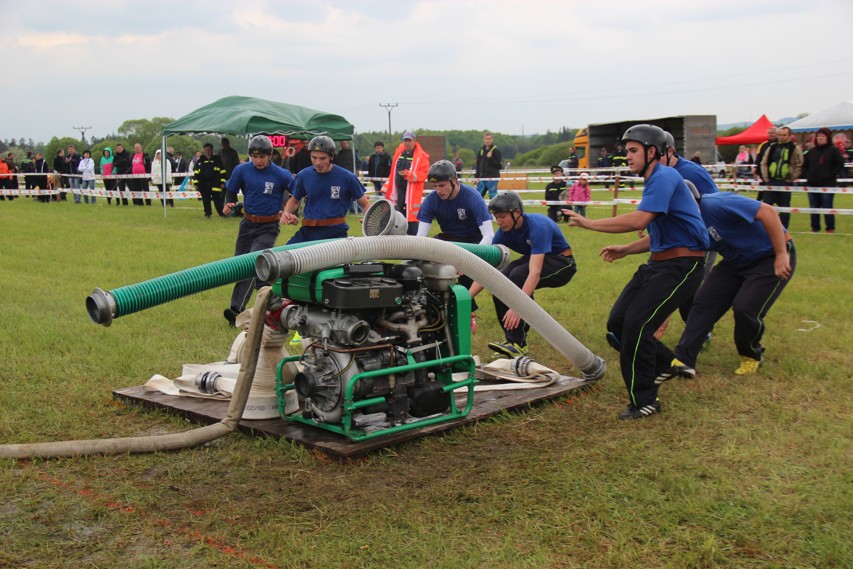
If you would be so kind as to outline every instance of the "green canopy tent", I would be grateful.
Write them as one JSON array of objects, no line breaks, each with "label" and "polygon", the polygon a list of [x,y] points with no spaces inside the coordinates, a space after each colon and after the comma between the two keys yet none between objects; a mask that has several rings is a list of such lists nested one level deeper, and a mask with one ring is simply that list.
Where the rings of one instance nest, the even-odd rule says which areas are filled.
[{"label": "green canopy tent", "polygon": [[[272,134],[283,134],[296,139],[306,140],[318,135],[326,135],[335,140],[353,140],[354,126],[341,116],[301,106],[242,96],[229,96],[199,108],[163,127],[161,150],[162,156],[166,156],[166,140],[169,135],[178,134],[220,133],[246,136],[257,133]],[[164,159],[163,164],[163,180],[166,178]],[[164,217],[166,201],[164,197]]]},{"label": "green canopy tent", "polygon": [[335,140],[352,140],[355,127],[341,116],[300,106],[243,96],[228,96],[202,107],[164,126],[162,133],[164,138],[172,134],[215,133],[225,133],[239,135],[246,135],[258,133],[275,134],[283,134],[300,139],[309,139],[321,134],[329,136]]}]

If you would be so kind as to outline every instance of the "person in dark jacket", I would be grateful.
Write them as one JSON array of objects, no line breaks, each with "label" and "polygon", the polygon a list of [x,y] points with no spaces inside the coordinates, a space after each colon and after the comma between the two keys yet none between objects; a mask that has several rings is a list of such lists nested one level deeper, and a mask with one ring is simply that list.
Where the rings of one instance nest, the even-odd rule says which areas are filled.
[{"label": "person in dark jacket", "polygon": [[498,185],[498,180],[484,180],[481,178],[500,178],[500,173],[502,166],[502,157],[501,152],[493,143],[493,135],[487,132],[484,136],[484,144],[479,151],[476,157],[475,176],[477,183],[476,189],[484,198],[487,191],[490,199],[497,195]]},{"label": "person in dark jacket", "polygon": [[[70,187],[67,176],[62,175],[64,174],[66,168],[65,159],[65,150],[60,148],[56,151],[56,155],[53,160],[53,170],[56,175],[54,187],[64,189]],[[62,191],[57,196],[56,201],[62,200],[64,201],[67,199],[66,192]]]},{"label": "person in dark jacket", "polygon": [[311,155],[307,148],[308,144],[308,141],[300,141],[301,145],[300,148],[290,159],[289,167],[292,174],[295,175],[299,173],[302,169],[312,166]]},{"label": "person in dark jacket", "polygon": [[30,190],[35,188],[33,173],[36,171],[34,169],[33,152],[28,150],[26,157],[22,160],[20,168],[21,173],[25,174],[24,181],[25,189]]},{"label": "person in dark jacket", "polygon": [[384,142],[378,141],[374,143],[374,152],[368,159],[368,177],[379,179],[373,181],[374,188],[377,195],[381,195],[382,191],[382,186],[384,182],[389,176],[391,168],[391,156],[385,152]]},{"label": "person in dark jacket", "polygon": [[[47,190],[49,187],[48,178],[48,174],[50,170],[46,160],[40,152],[35,152],[35,159],[33,162],[33,172],[40,175],[33,176],[32,179],[33,188],[41,190]],[[50,194],[43,194],[38,196],[38,200],[41,202],[46,203],[50,201]]]},{"label": "person in dark jacket", "polygon": [[210,218],[212,214],[211,202],[213,202],[216,211],[220,217],[227,217],[222,210],[224,206],[224,197],[223,192],[226,183],[225,170],[219,157],[213,154],[213,145],[207,142],[204,146],[204,153],[196,162],[193,179],[197,189],[201,193],[205,218]]},{"label": "person in dark jacket", "polygon": [[[125,150],[124,146],[120,143],[116,145],[116,150],[113,161],[113,174],[117,176],[127,176],[131,174],[132,170],[132,158],[129,152]],[[119,192],[127,192],[129,188],[129,178],[117,178],[115,189]],[[121,199],[121,205],[128,206],[128,199],[124,195]],[[119,206],[119,199],[116,197],[116,205]]]},{"label": "person in dark jacket", "polygon": [[[837,179],[844,168],[844,159],[836,146],[831,143],[831,131],[825,127],[818,130],[815,139],[815,146],[806,153],[804,157],[803,173],[809,187],[833,187],[837,185]],[[809,191],[808,197],[810,208],[821,209],[833,209],[834,194],[830,192],[821,192]],[[835,216],[830,214],[824,215],[826,233],[833,233],[835,229]],[[811,230],[815,233],[820,233],[820,214],[814,212],[811,216]]]}]

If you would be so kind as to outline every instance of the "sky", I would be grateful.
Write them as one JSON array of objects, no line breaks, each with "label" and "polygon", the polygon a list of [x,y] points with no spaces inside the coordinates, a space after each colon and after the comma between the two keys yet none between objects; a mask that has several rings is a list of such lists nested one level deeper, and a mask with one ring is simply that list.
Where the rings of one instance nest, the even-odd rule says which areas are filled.
[{"label": "sky", "polygon": [[513,134],[532,134],[595,123],[689,114],[715,114],[719,124],[756,120],[763,113],[773,120],[819,111],[842,100],[853,100],[852,2],[848,0],[698,0],[520,1],[478,0],[216,1],[138,1],[80,2],[29,0],[3,3],[0,34],[4,76],[0,110],[0,138],[29,138],[46,143],[53,136],[80,137],[76,127],[90,127],[86,136],[106,137],[128,119],[177,118],[224,96],[241,95],[292,103],[345,116],[360,131],[388,130],[388,111],[379,104],[398,104],[391,111],[392,129],[477,129]]}]

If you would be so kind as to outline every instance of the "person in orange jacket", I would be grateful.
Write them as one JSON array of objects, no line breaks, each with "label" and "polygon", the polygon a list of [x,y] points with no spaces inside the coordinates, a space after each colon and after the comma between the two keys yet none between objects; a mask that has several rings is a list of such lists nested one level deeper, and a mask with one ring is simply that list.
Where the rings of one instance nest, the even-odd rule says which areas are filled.
[{"label": "person in orange jacket", "polygon": [[415,134],[411,131],[405,131],[402,137],[402,142],[396,150],[392,162],[391,172],[388,179],[383,188],[384,196],[395,204],[397,209],[406,216],[408,223],[407,234],[416,236],[418,227],[418,215],[423,197],[424,184],[430,165],[430,157],[416,140]]},{"label": "person in orange jacket", "polygon": [[[0,189],[9,189],[12,178],[11,172],[7,164],[4,160],[0,160]],[[0,201],[6,201],[6,197],[0,193]],[[14,197],[10,195],[8,200],[12,201]]]}]

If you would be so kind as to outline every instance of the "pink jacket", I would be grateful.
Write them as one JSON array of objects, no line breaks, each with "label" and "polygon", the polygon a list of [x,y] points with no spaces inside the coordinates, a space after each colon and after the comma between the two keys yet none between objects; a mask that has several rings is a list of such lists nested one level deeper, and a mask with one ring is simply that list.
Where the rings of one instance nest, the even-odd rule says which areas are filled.
[{"label": "pink jacket", "polygon": [[569,201],[576,202],[586,202],[590,201],[590,188],[588,184],[582,186],[579,182],[575,182],[568,193]]}]

